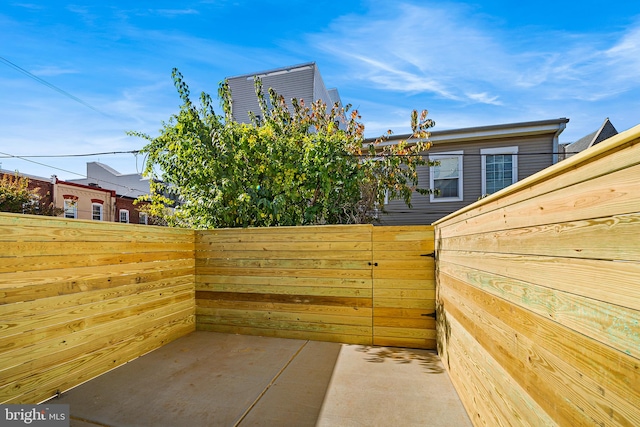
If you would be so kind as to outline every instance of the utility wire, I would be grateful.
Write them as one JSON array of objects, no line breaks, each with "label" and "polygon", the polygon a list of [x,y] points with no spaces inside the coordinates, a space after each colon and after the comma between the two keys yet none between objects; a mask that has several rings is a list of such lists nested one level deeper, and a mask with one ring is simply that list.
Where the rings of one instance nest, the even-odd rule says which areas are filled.
[{"label": "utility wire", "polygon": [[99,110],[88,103],[64,90],[59,88],[56,86],[37,76],[28,71],[14,63],[0,56],[0,62],[2,62],[6,65],[16,70],[43,85],[50,88],[67,97],[85,106],[106,117],[111,118],[109,115]]},{"label": "utility wire", "polygon": [[122,151],[106,152],[96,153],[76,154],[54,155],[21,155],[23,156],[4,155],[0,156],[0,158],[19,158],[23,159],[30,158],[55,158],[78,157],[86,157],[106,155],[129,154],[139,154],[141,150],[132,150],[130,151]]},{"label": "utility wire", "polygon": [[75,175],[82,177],[82,178],[91,179],[120,187],[124,187],[131,191],[136,191],[140,192],[144,194],[148,194],[148,190],[143,190],[141,189],[124,186],[121,184],[111,182],[101,179],[82,174],[64,169],[46,164],[25,158],[24,156],[20,156],[12,155],[8,153],[0,152],[0,155],[6,156],[5,158],[14,158],[22,160],[42,166]]}]

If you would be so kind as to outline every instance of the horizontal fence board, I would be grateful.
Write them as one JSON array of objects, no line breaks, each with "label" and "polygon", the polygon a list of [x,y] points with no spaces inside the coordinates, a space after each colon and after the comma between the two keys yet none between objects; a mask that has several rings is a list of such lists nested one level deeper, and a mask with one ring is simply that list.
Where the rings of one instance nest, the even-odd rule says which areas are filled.
[{"label": "horizontal fence board", "polygon": [[135,335],[107,346],[97,348],[94,352],[86,353],[64,364],[54,366],[46,370],[40,371],[17,382],[11,383],[4,387],[0,388],[0,402],[7,403],[41,402],[54,396],[60,391],[67,390],[138,357],[191,332],[194,326],[194,316],[184,316],[179,314],[159,321],[159,326],[137,331]]},{"label": "horizontal fence board", "polygon": [[52,242],[5,242],[2,246],[2,256],[50,256],[62,255],[71,256],[93,254],[131,253],[144,252],[165,252],[169,246],[176,251],[184,251],[186,258],[193,250],[193,244],[189,242],[180,243],[154,242],[147,243],[143,242],[120,241],[114,242],[62,242],[54,241]]},{"label": "horizontal fence board", "polygon": [[267,303],[309,304],[316,305],[331,305],[355,307],[371,307],[371,297],[351,297],[329,296],[306,295],[265,293],[247,293],[225,292],[196,291],[196,299],[206,299],[228,301],[253,301]]},{"label": "horizontal fence board", "polygon": [[348,315],[329,315],[325,313],[299,312],[287,312],[272,310],[264,310],[260,311],[256,310],[198,307],[196,310],[196,315],[201,315],[208,316],[209,319],[217,317],[222,319],[227,318],[237,318],[250,320],[255,323],[262,321],[280,321],[316,323],[362,326],[371,327],[371,316],[361,315],[362,316]]},{"label": "horizontal fence board", "polygon": [[198,321],[197,329],[200,330],[236,334],[264,336],[265,337],[272,337],[322,341],[368,345],[372,344],[371,332],[364,335],[360,335],[331,333],[308,331],[259,328],[255,328],[225,325],[213,324]]},{"label": "horizontal fence board", "polygon": [[0,372],[3,379],[10,381],[29,376],[34,371],[46,370],[47,367],[65,363],[130,336],[135,335],[146,327],[161,327],[169,317],[173,320],[192,316],[194,311],[192,301],[178,303],[170,310],[165,308],[150,310],[146,313],[127,319],[121,319],[96,327],[67,334],[63,339],[59,337],[42,341],[36,346],[0,353],[0,364],[3,368]]},{"label": "horizontal fence board", "polygon": [[137,294],[159,289],[177,287],[187,284],[193,285],[194,278],[191,274],[164,279],[144,282],[133,285],[128,284],[101,289],[85,291],[81,293],[54,296],[52,297],[21,302],[20,304],[0,304],[0,318],[5,321],[10,321],[16,318],[20,319],[43,314],[43,311],[50,312],[72,309],[85,304],[90,304],[124,296]]},{"label": "horizontal fence board", "polygon": [[[535,225],[552,224],[580,220],[585,220],[614,215],[624,215],[630,213],[637,212],[637,207],[640,202],[640,194],[637,190],[640,177],[640,163],[628,169],[622,170],[586,181],[578,183],[568,188],[559,186],[555,187],[548,193],[470,218],[464,221],[449,225],[441,225],[438,234],[438,238],[446,238],[454,236],[497,230],[520,228]],[[571,193],[571,197],[566,196]]]},{"label": "horizontal fence board", "polygon": [[467,248],[477,252],[499,252],[516,254],[583,258],[640,261],[640,245],[637,240],[640,235],[640,212],[585,220],[558,223],[472,234],[440,239],[440,251],[455,250],[459,248]]},{"label": "horizontal fence board", "polygon": [[379,298],[404,299],[424,299],[435,300],[435,289],[402,289],[394,288],[390,289],[386,288],[381,288],[375,287],[373,294],[375,298]]},{"label": "horizontal fence board", "polygon": [[197,257],[196,264],[200,274],[207,268],[249,268],[272,269],[289,269],[294,268],[298,269],[337,270],[348,270],[350,269],[371,271],[370,260],[328,260],[306,259],[239,259],[227,258],[223,259],[207,258]]},{"label": "horizontal fence board", "polygon": [[374,251],[395,252],[404,252],[417,253],[419,254],[432,252],[436,246],[432,236],[425,237],[425,240],[413,240],[397,242],[395,241],[373,241],[372,247]]},{"label": "horizontal fence board", "polygon": [[83,269],[68,269],[58,275],[54,274],[47,276],[39,272],[35,274],[24,273],[20,274],[7,274],[0,277],[0,295],[5,304],[10,303],[28,301],[38,298],[42,298],[68,294],[82,293],[90,290],[107,289],[127,284],[132,285],[147,281],[155,281],[189,275],[193,275],[194,269],[188,265],[190,260],[172,265],[168,263],[150,263],[146,266],[140,264],[125,268],[125,266],[112,266],[112,270],[106,276],[103,268],[88,267]]},{"label": "horizontal fence board", "polygon": [[[227,251],[211,250],[209,251],[197,251],[197,257],[213,259],[231,259],[260,260],[265,258],[274,259],[285,259],[294,260],[299,259],[322,260],[337,260],[348,259],[354,261],[371,261],[371,256],[369,252],[365,251],[330,251],[306,252],[288,251],[290,250],[272,251],[266,256],[265,251]],[[288,248],[285,244],[282,248]]]},{"label": "horizontal fence board", "polygon": [[640,191],[640,126],[637,126],[436,222],[438,349],[457,390],[475,425],[640,425],[640,267]]},{"label": "horizontal fence board", "polygon": [[363,336],[371,334],[371,325],[364,325],[320,322],[300,321],[296,319],[292,320],[278,319],[254,319],[244,316],[238,317],[199,315],[200,323],[211,324],[226,326],[232,326],[253,328],[283,330],[318,332],[329,334],[346,335],[354,335]]},{"label": "horizontal fence board", "polygon": [[196,299],[196,309],[207,308],[215,308],[236,310],[257,311],[272,311],[298,313],[312,313],[323,314],[328,316],[337,315],[343,315],[359,317],[365,316],[371,318],[372,314],[372,308],[352,306],[320,305],[310,304],[282,303],[255,301],[235,301],[204,299]]},{"label": "horizontal fence board", "polygon": [[[621,171],[626,171],[640,164],[638,155],[640,140],[637,127],[621,134],[568,159],[558,163],[511,186],[495,194],[481,200],[439,220],[435,224],[438,229],[437,239],[440,232],[447,228],[449,232],[462,226],[460,234],[472,233],[463,227],[472,219],[519,203],[561,189],[567,189],[575,185],[601,177],[606,177],[613,173]],[[570,189],[565,193],[573,193]]]},{"label": "horizontal fence board", "polygon": [[486,253],[482,254],[461,251],[455,252],[443,252],[440,256],[442,261],[451,263],[542,286],[551,287],[566,292],[633,309],[640,310],[640,263],[632,262],[621,262],[602,260],[585,260],[579,259]]},{"label": "horizontal fence board", "polygon": [[416,318],[398,317],[388,317],[380,316],[376,311],[376,315],[373,319],[373,323],[374,327],[383,327],[412,328],[430,330],[435,330],[435,315],[433,318],[424,316]]},{"label": "horizontal fence board", "polygon": [[420,289],[427,290],[431,289],[436,290],[436,281],[434,276],[433,278],[423,279],[400,279],[394,278],[386,279],[376,278],[375,281],[376,289]]},{"label": "horizontal fence board", "polygon": [[403,299],[393,298],[376,298],[374,301],[374,308],[405,308],[428,309],[435,309],[435,300],[431,299],[421,299],[407,298]]},{"label": "horizontal fence board", "polygon": [[373,341],[373,345],[379,346],[392,347],[400,347],[421,349],[432,350],[436,350],[436,341],[431,339],[421,339],[402,337],[404,338],[391,337],[387,337],[375,335]]},{"label": "horizontal fence board", "polygon": [[634,357],[640,359],[640,315],[638,311],[550,288],[536,285],[442,261],[439,267],[441,273],[474,286],[492,295],[506,300],[513,304],[533,312]]},{"label": "horizontal fence board", "polygon": [[371,279],[338,278],[332,277],[292,277],[236,276],[229,276],[207,275],[197,274],[197,290],[206,290],[213,289],[218,284],[258,285],[291,286],[308,286],[338,288],[370,288]]},{"label": "horizontal fence board", "polygon": [[267,285],[255,285],[249,284],[245,285],[231,284],[216,284],[207,286],[205,290],[200,286],[197,291],[204,291],[228,293],[270,294],[281,295],[298,295],[321,296],[350,297],[362,297],[369,298],[373,295],[370,288],[329,287],[325,286],[289,286]]},{"label": "horizontal fence board", "polygon": [[195,268],[193,231],[155,227],[0,213],[0,220],[0,328],[0,403],[38,403],[141,355],[171,340],[195,330]]},{"label": "horizontal fence board", "polygon": [[30,316],[7,318],[0,319],[0,328],[3,332],[0,338],[0,352],[6,351],[12,347],[19,347],[37,343],[40,339],[62,336],[66,333],[85,329],[120,318],[155,308],[194,298],[193,283],[187,283],[178,287],[168,288],[115,298],[85,305],[79,305],[61,310],[46,311]]},{"label": "horizontal fence board", "polygon": [[197,270],[201,277],[205,275],[214,276],[222,276],[275,277],[309,277],[322,278],[326,277],[331,278],[347,278],[362,279],[370,281],[371,273],[371,269],[314,269],[310,268],[306,269],[294,269],[256,268],[202,267]]},{"label": "horizontal fence board", "polygon": [[515,424],[534,427],[541,426],[558,426],[557,420],[551,418],[503,368],[474,338],[452,315],[447,321],[450,328],[450,338],[447,350],[453,355],[449,359],[448,372],[469,415],[475,425],[500,426],[511,426]]},{"label": "horizontal fence board", "polygon": [[[571,425],[580,425],[590,421],[601,425],[611,422],[618,425],[637,425],[640,421],[640,414],[635,410],[636,405],[618,395],[605,384],[606,379],[602,378],[594,379],[591,375],[600,375],[591,368],[592,364],[580,365],[575,359],[565,360],[546,350],[543,342],[535,342],[522,333],[513,316],[503,316],[497,317],[487,311],[495,307],[495,298],[489,297],[483,302],[481,293],[473,291],[461,282],[458,286],[449,286],[441,295],[451,314],[467,328],[472,328],[473,335],[490,354],[503,365],[510,375],[521,385],[536,384],[528,391],[540,405],[555,418]],[[520,321],[536,322],[532,318],[536,316],[523,312]],[[576,343],[570,331],[563,335],[572,343]],[[606,394],[608,400],[604,403],[601,397]],[[541,319],[537,322],[550,322],[545,319]]]},{"label": "horizontal fence board", "polygon": [[168,252],[144,252],[130,253],[82,254],[71,257],[64,255],[28,256],[4,257],[0,257],[0,273],[10,273],[28,271],[36,271],[62,269],[90,266],[95,267],[102,266],[109,267],[113,265],[177,260],[184,259],[188,259],[193,256],[192,252],[166,251]]},{"label": "horizontal fence board", "polygon": [[[366,251],[371,249],[371,242],[363,242],[343,241],[339,242],[331,241],[319,240],[311,242],[286,242],[286,251],[292,251],[301,252],[299,257],[302,258],[305,252],[332,251]],[[254,242],[226,243],[210,242],[208,243],[196,243],[195,248],[198,251],[207,251],[211,250],[228,252],[249,251],[280,252],[284,247],[283,242]]]},{"label": "horizontal fence board", "polygon": [[[14,241],[31,236],[40,236],[39,240],[46,236],[46,241],[60,239],[64,240],[64,236],[81,241],[87,241],[81,237],[85,235],[90,237],[95,235],[110,236],[113,239],[103,239],[119,241],[125,239],[140,241],[141,240],[160,240],[167,242],[183,240],[187,242],[193,242],[194,231],[186,229],[142,225],[113,222],[97,221],[17,214],[3,213],[0,217],[0,226],[6,233],[2,233],[0,239],[7,241]],[[40,234],[35,230],[41,230]]]},{"label": "horizontal fence board", "polygon": [[436,336],[435,329],[431,330],[423,328],[397,327],[383,326],[376,326],[376,337],[398,338],[419,339],[429,339],[435,342]]},{"label": "horizontal fence board", "polygon": [[[518,334],[536,342],[542,348],[566,361],[571,361],[573,366],[572,371],[576,370],[591,378],[596,379],[604,389],[610,390],[621,396],[630,396],[632,401],[640,400],[640,389],[636,388],[640,380],[640,373],[638,369],[638,359],[589,338],[572,330],[522,308],[518,307],[448,276],[443,275],[443,279],[447,285],[447,292],[453,295],[466,295],[465,300],[482,306],[492,317],[508,323]],[[456,310],[459,305],[454,304],[452,310]]]}]

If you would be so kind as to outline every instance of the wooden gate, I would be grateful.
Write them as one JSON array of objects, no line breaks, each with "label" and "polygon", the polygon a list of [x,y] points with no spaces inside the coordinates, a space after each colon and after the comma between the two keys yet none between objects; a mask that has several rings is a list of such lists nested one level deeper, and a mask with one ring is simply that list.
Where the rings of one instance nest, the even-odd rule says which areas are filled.
[{"label": "wooden gate", "polygon": [[373,228],[372,242],[373,264],[373,345],[436,349],[435,314],[435,278],[434,235],[432,226],[389,226]]}]

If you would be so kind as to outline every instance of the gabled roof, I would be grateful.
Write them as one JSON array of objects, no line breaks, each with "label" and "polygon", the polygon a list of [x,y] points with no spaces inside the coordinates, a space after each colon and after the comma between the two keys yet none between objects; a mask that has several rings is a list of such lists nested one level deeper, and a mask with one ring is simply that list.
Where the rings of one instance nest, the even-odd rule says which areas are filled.
[{"label": "gabled roof", "polygon": [[589,148],[617,134],[617,131],[608,118],[606,118],[600,128],[597,130],[564,147],[567,157]]}]

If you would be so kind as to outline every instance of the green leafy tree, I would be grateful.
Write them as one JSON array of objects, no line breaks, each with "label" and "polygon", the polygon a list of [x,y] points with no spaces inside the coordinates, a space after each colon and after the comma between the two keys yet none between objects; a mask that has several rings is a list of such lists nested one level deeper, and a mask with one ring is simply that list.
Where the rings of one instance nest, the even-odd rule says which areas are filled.
[{"label": "green leafy tree", "polygon": [[[155,138],[135,131],[128,134],[145,138],[148,142],[142,151],[148,156],[145,166],[145,175],[152,177],[152,195],[145,199],[151,201],[150,213],[167,221],[168,225],[201,228],[358,223],[372,222],[375,211],[381,207],[385,197],[401,198],[410,206],[413,192],[428,193],[429,189],[419,188],[416,167],[427,163],[421,155],[429,146],[427,129],[434,125],[424,110],[420,116],[415,110],[412,116],[413,143],[385,144],[392,132],[365,147],[364,128],[357,111],[335,105],[330,108],[320,100],[307,105],[301,100],[293,99],[291,111],[284,98],[270,88],[265,95],[260,79],[256,78],[256,93],[262,112],[260,117],[251,114],[252,124],[234,122],[231,112],[231,94],[227,82],[221,82],[218,92],[224,116],[216,115],[210,94],[201,93],[199,107],[191,102],[189,89],[180,73],[174,68],[172,75],[182,103],[179,113],[173,115]],[[180,202],[174,209],[166,208],[171,204],[167,194]]]},{"label": "green leafy tree", "polygon": [[38,188],[29,188],[29,182],[28,178],[19,176],[17,173],[14,175],[5,174],[0,179],[0,211],[5,212],[55,216],[62,212],[62,210],[44,202]]}]

